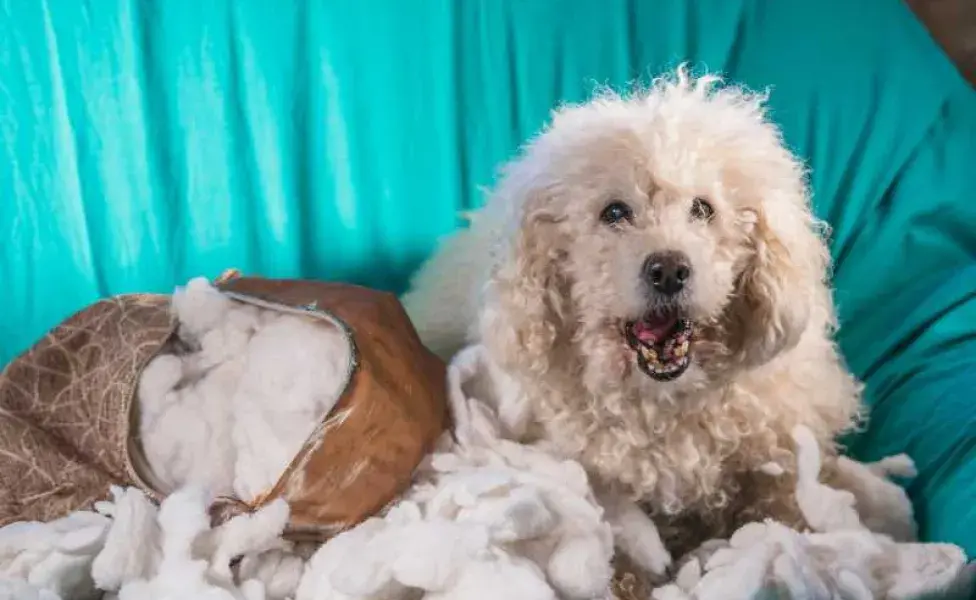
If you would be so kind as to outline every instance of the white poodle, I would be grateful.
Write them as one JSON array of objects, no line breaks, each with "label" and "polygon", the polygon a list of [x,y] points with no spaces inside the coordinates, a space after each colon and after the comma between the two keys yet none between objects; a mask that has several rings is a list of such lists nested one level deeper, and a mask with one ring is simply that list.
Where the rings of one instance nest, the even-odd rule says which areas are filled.
[{"label": "white poodle", "polygon": [[524,440],[542,440],[581,462],[601,489],[631,497],[655,518],[671,551],[684,552],[709,537],[724,536],[744,522],[768,516],[792,525],[803,525],[794,498],[795,450],[791,433],[798,424],[810,428],[824,450],[827,469],[836,455],[836,436],[857,423],[861,385],[849,374],[834,344],[835,313],[828,284],[829,256],[819,223],[811,214],[803,167],[784,146],[779,131],[765,118],[762,96],[718,84],[717,77],[691,78],[682,70],[626,98],[606,92],[588,103],[557,109],[549,126],[509,165],[486,206],[426,264],[403,300],[423,339],[435,351],[447,357],[467,343],[482,343],[495,367],[518,384],[529,420]]}]

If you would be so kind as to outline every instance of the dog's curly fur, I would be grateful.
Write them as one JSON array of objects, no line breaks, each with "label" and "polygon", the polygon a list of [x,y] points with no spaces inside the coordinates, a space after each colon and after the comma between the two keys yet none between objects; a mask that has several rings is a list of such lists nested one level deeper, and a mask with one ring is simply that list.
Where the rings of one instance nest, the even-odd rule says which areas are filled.
[{"label": "dog's curly fur", "polygon": [[[812,216],[803,167],[785,147],[778,129],[765,118],[764,96],[723,85],[712,76],[693,78],[680,68],[677,75],[658,79],[649,88],[624,96],[607,92],[586,103],[557,109],[549,126],[507,167],[486,208],[472,216],[472,226],[447,241],[421,272],[403,301],[426,343],[445,356],[467,342],[482,342],[499,368],[518,382],[535,426],[527,436],[544,439],[583,463],[599,484],[641,500],[664,524],[685,525],[691,517],[711,536],[761,515],[796,521],[789,479],[765,474],[772,462],[788,473],[794,472],[793,427],[809,426],[830,459],[837,435],[857,423],[861,385],[848,372],[834,343],[835,313],[828,284],[829,260],[823,225]],[[665,250],[685,253],[694,272],[681,298],[682,310],[703,327],[688,371],[672,382],[658,382],[635,368],[634,353],[623,340],[621,324],[648,311],[648,294],[638,275],[648,253]],[[634,211],[632,222],[609,228],[598,216],[611,201],[626,202]],[[705,197],[715,210],[710,219],[691,218],[694,199]]]}]

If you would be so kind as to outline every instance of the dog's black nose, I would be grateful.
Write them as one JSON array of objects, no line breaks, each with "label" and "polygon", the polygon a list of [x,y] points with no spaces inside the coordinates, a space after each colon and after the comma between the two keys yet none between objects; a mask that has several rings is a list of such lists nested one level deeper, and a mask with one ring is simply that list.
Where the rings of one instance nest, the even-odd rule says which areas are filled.
[{"label": "dog's black nose", "polygon": [[684,253],[673,251],[650,254],[643,263],[642,274],[645,281],[651,288],[660,293],[668,296],[675,295],[683,289],[692,272],[688,258]]}]

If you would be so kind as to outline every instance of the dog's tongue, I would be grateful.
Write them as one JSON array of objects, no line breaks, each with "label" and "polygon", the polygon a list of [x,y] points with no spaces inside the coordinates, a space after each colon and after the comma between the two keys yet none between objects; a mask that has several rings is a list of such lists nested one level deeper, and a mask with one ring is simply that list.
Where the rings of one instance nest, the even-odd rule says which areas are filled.
[{"label": "dog's tongue", "polygon": [[633,331],[638,340],[646,344],[654,344],[666,337],[675,329],[678,320],[676,316],[664,315],[653,315],[636,322]]}]

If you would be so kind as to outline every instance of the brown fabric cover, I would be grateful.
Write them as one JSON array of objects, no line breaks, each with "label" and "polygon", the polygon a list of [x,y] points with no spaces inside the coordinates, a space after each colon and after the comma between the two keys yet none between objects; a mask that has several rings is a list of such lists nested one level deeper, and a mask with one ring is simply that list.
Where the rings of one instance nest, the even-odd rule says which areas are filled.
[{"label": "brown fabric cover", "polygon": [[[133,436],[137,419],[133,403],[142,369],[172,337],[176,326],[169,309],[169,295],[130,295],[100,301],[66,320],[0,374],[0,525],[22,520],[52,520],[106,498],[111,484],[136,485],[158,499]],[[336,316],[351,332],[358,365],[337,405],[297,455],[273,489],[251,506],[230,498],[219,498],[213,510],[217,521],[283,496],[293,509],[288,536],[320,540],[379,511],[409,485],[413,471],[446,426],[445,364],[423,347],[404,310],[393,295],[351,285],[297,280],[272,280],[230,277],[220,280],[219,287],[235,294],[305,311],[313,317],[324,312]]]},{"label": "brown fabric cover", "polygon": [[175,329],[166,295],[128,295],[100,301],[67,319],[0,373],[0,526],[19,520],[52,520],[106,497],[110,484],[129,484],[132,475],[127,459],[128,406],[143,366],[157,353]]}]

